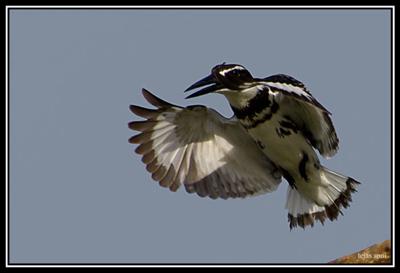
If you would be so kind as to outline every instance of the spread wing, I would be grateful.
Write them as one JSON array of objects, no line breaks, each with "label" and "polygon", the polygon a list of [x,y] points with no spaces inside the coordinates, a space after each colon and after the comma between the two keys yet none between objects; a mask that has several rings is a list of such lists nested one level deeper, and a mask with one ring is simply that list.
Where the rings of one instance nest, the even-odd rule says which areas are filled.
[{"label": "spread wing", "polygon": [[337,152],[339,141],[332,122],[330,118],[330,112],[321,105],[311,94],[301,82],[289,76],[281,74],[277,74],[264,79],[266,85],[270,87],[277,100],[280,104],[280,109],[284,115],[290,118],[303,133],[304,135],[317,150],[325,157],[331,157]]},{"label": "spread wing", "polygon": [[236,120],[223,117],[214,110],[203,106],[190,106],[185,108],[168,103],[156,97],[148,91],[143,89],[143,94],[147,101],[158,108],[156,109],[148,109],[133,105],[129,107],[134,114],[147,119],[142,121],[134,121],[129,123],[129,128],[142,132],[130,138],[129,142],[139,144],[135,151],[142,156],[142,161],[147,165],[146,169],[151,173],[154,180],[159,181],[160,185],[175,192],[184,183],[187,192],[191,193],[195,192],[202,197],[208,196],[212,198],[228,198],[242,197],[274,191],[277,187],[281,180],[281,173],[276,167],[262,152],[251,138]]}]

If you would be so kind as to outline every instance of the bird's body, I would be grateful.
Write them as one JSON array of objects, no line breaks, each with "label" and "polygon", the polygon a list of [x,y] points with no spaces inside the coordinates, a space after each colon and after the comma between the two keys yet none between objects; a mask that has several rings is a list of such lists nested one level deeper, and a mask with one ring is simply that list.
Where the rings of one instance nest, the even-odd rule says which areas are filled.
[{"label": "bird's body", "polygon": [[[316,154],[314,151],[301,134],[296,133],[288,129],[284,129],[280,124],[282,120],[280,116],[276,115],[268,122],[253,128],[248,129],[248,132],[253,139],[258,143],[260,143],[260,147],[262,150],[273,162],[278,163],[280,167],[288,172],[287,176],[291,175],[292,179],[286,177],[287,179],[298,181],[304,180],[301,174],[298,170],[300,163],[305,157],[307,158],[306,165],[307,168],[309,164],[319,164]],[[311,171],[307,171],[307,176],[313,175]]]},{"label": "bird's body", "polygon": [[144,155],[143,159],[154,179],[174,191],[183,183],[188,192],[196,192],[201,196],[216,198],[242,197],[269,192],[275,190],[282,175],[289,183],[286,206],[289,212],[290,227],[313,225],[316,219],[323,223],[326,218],[333,220],[337,218],[341,206],[347,207],[358,182],[353,179],[334,172],[321,165],[315,150],[316,148],[325,158],[335,154],[338,148],[338,139],[327,110],[315,100],[302,83],[289,76],[280,74],[262,79],[253,78],[243,66],[222,64],[213,68],[211,75],[191,86],[188,90],[209,85],[188,97],[192,97],[212,92],[223,94],[228,100],[235,115],[230,119],[224,118],[214,110],[203,106],[191,106],[184,108],[170,104],[144,90],[144,97],[159,110],[151,110],[135,106],[131,107],[132,112],[148,119],[148,121],[130,123],[130,128],[144,132],[132,138],[131,142],[141,144],[136,151]]},{"label": "bird's body", "polygon": [[[287,116],[280,112],[279,105],[279,98],[276,98],[270,88],[265,88],[264,83],[258,88],[252,88],[247,93],[254,93],[247,95],[246,91],[233,98],[226,96],[231,106],[239,121],[266,156],[273,162],[279,166],[285,178],[292,187],[302,188],[305,194],[313,194],[313,192],[306,191],[307,183],[323,183],[319,178],[319,173],[320,165],[317,154],[310,143],[304,136],[294,122]],[[261,99],[256,96],[263,97],[263,101],[270,101],[269,107],[263,106],[262,110],[257,113],[247,110],[247,114],[243,114],[240,110],[248,107],[252,100],[257,101]],[[317,196],[313,196],[313,200],[317,201],[319,205],[324,205],[322,201]],[[263,92],[265,95],[260,96]]]}]

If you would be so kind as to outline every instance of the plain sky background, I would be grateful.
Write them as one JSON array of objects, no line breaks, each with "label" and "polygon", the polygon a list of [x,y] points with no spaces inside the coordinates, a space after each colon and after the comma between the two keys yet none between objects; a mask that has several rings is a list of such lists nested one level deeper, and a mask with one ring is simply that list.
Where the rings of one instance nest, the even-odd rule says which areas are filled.
[{"label": "plain sky background", "polygon": [[[9,14],[9,118],[10,262],[15,263],[75,263],[80,262],[99,263],[200,263],[324,263],[390,238],[391,201],[390,118],[391,99],[390,10],[23,10],[13,9]],[[174,194],[154,183],[128,139],[136,133],[128,129],[127,122],[140,119],[129,112],[129,104],[148,106],[141,94],[141,88],[146,88],[168,101],[180,105],[205,104],[230,117],[232,113],[224,97],[214,94],[185,101],[183,90],[209,73],[213,66],[223,62],[243,64],[257,78],[279,73],[289,74],[304,82],[319,101],[330,111],[340,140],[340,152],[330,160],[320,160],[329,168],[353,177],[362,183],[350,206],[338,220],[310,228],[289,230],[285,208],[287,182],[283,181],[276,192],[248,199],[226,200],[210,200],[186,193],[183,188]]]}]

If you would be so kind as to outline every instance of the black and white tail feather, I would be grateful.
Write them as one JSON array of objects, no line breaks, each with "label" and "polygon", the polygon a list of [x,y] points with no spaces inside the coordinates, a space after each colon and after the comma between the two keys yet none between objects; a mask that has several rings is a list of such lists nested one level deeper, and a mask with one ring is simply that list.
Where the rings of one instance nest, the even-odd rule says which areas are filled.
[{"label": "black and white tail feather", "polygon": [[[281,181],[282,175],[289,183],[286,204],[290,228],[312,226],[318,221],[324,224],[326,219],[333,221],[342,213],[342,208],[347,208],[352,200],[352,195],[360,183],[350,177],[339,174],[321,165],[315,155],[314,161],[309,161],[314,152],[304,157],[296,168],[290,172],[269,158],[263,151],[266,145],[274,145],[274,143],[257,141],[249,132],[240,117],[225,118],[213,109],[200,105],[182,107],[168,103],[143,89],[143,97],[157,109],[149,109],[134,105],[130,106],[131,111],[146,120],[129,122],[129,127],[141,133],[130,138],[129,143],[139,144],[135,151],[142,156],[142,161],[146,164],[146,168],[160,185],[175,191],[183,184],[188,193],[197,193],[200,197],[221,198],[243,198],[275,191]],[[305,140],[325,157],[330,157],[337,152],[339,142],[328,111],[316,101],[302,83],[289,76],[281,74],[262,79],[253,79],[248,71],[239,65],[222,65],[212,68],[214,74],[192,85],[188,90],[210,83],[216,83],[197,93],[205,94],[218,88],[223,92],[231,91],[223,86],[230,80],[229,86],[235,83],[240,84],[247,81],[244,85],[251,92],[254,85],[259,92],[267,92],[274,103],[258,102],[255,110],[269,113],[258,106],[263,105],[269,106],[279,104],[279,113],[285,120],[285,130],[293,130],[293,141]],[[285,137],[291,138],[287,131]]]},{"label": "black and white tail feather", "polygon": [[[314,186],[314,188],[302,189],[300,193],[295,187],[288,187],[286,203],[285,209],[288,209],[288,220],[291,228],[298,226],[304,228],[309,225],[313,226],[315,221],[320,221],[322,225],[327,218],[332,221],[337,219],[338,215],[342,213],[341,209],[349,207],[352,200],[352,193],[356,192],[356,186],[361,183],[353,179],[342,175],[326,168],[322,167],[320,170],[320,177],[321,181],[318,186]],[[307,197],[307,191],[317,192],[322,197],[317,199],[327,200],[322,204],[318,204],[313,200]]]}]

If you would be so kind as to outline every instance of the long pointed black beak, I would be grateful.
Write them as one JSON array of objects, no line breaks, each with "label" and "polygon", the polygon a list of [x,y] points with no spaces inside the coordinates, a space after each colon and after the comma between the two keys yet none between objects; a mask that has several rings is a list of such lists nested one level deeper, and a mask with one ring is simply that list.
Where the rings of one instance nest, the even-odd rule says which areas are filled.
[{"label": "long pointed black beak", "polygon": [[186,97],[186,99],[196,97],[210,93],[215,91],[220,88],[220,86],[213,75],[212,74],[198,81],[192,85],[183,92],[185,92],[201,87],[208,85],[211,85],[209,86],[204,88]]}]

